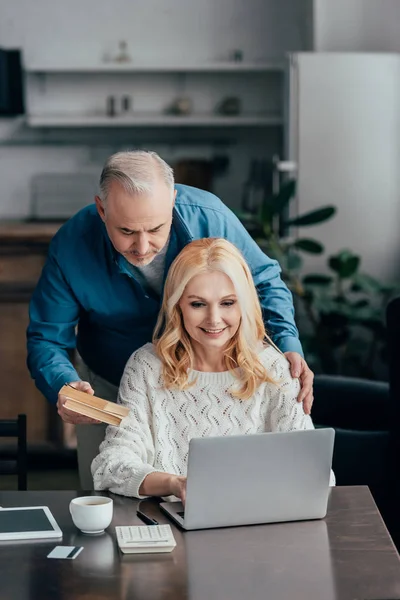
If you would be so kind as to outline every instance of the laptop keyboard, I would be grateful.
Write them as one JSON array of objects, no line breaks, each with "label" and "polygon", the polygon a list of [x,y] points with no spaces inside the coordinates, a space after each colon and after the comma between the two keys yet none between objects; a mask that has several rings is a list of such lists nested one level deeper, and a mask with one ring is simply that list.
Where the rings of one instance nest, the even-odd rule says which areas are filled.
[{"label": "laptop keyboard", "polygon": [[181,517],[182,518],[184,518],[184,511],[180,511],[176,513],[178,514],[177,515]]}]

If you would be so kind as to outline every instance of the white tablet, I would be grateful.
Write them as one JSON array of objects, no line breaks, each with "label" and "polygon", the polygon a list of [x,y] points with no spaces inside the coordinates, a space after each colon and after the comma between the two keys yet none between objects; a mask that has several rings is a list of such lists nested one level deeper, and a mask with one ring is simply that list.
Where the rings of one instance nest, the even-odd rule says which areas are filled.
[{"label": "white tablet", "polygon": [[44,506],[37,506],[33,507],[0,508],[0,541],[9,540],[41,539],[52,538],[62,538],[62,532],[59,527],[48,507]]}]

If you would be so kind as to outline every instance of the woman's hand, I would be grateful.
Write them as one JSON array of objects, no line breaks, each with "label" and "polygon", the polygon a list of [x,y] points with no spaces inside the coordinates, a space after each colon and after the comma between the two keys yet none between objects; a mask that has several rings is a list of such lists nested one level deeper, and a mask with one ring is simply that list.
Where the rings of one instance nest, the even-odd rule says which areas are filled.
[{"label": "woman's hand", "polygon": [[145,477],[139,489],[139,496],[168,496],[173,495],[181,499],[184,506],[186,498],[186,477],[176,475],[162,472],[152,472]]},{"label": "woman's hand", "polygon": [[182,476],[172,475],[170,484],[171,490],[171,494],[179,498],[182,502],[183,506],[185,506],[186,496],[186,488],[187,478]]}]

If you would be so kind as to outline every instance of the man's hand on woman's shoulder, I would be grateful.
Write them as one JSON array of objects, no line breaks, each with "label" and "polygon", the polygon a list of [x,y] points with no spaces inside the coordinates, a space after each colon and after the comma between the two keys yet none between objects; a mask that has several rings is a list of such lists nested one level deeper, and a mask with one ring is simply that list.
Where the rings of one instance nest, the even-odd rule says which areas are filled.
[{"label": "man's hand on woman's shoulder", "polygon": [[286,352],[285,355],[290,364],[290,370],[292,378],[299,378],[301,387],[297,400],[299,402],[303,402],[304,413],[310,415],[314,398],[313,395],[313,386],[314,374],[311,370],[302,356],[296,352]]}]

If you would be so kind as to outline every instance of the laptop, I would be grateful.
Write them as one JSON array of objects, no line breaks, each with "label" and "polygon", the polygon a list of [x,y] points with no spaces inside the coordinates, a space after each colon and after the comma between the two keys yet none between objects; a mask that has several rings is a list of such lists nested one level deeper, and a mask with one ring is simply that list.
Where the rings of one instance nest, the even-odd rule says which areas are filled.
[{"label": "laptop", "polygon": [[266,523],[320,519],[326,516],[335,431],[331,427],[312,430],[219,437],[194,438],[190,439],[187,476],[187,490],[185,510],[181,502],[162,502],[159,507],[182,528],[188,530]]}]

